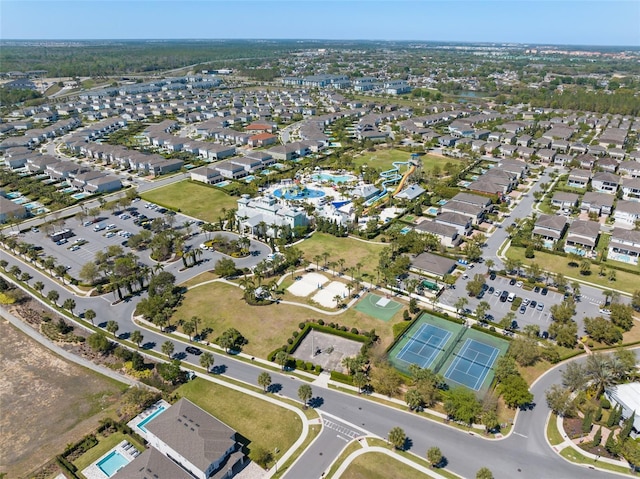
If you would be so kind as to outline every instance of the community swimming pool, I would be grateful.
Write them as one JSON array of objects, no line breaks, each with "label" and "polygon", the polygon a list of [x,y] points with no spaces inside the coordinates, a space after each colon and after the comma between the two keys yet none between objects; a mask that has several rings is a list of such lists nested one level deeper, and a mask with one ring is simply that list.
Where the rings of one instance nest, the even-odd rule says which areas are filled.
[{"label": "community swimming pool", "polygon": [[104,458],[97,463],[98,468],[105,474],[110,478],[116,474],[120,469],[129,464],[129,460],[122,455],[118,451],[113,451]]},{"label": "community swimming pool", "polygon": [[146,433],[147,431],[144,426],[164,411],[167,408],[163,405],[160,405],[156,410],[144,419],[141,422],[137,424],[137,427],[141,430]]},{"label": "community swimming pool", "polygon": [[356,177],[352,175],[344,174],[346,175],[340,175],[325,173],[320,173],[312,175],[312,179],[316,181],[327,181],[337,183],[344,183],[354,181]]},{"label": "community swimming pool", "polygon": [[283,198],[288,200],[303,199],[313,199],[320,198],[325,196],[324,192],[320,190],[309,189],[305,187],[293,186],[295,187],[287,187],[278,189],[274,191],[274,195],[278,198]]},{"label": "community swimming pool", "polygon": [[37,202],[31,202],[23,205],[26,209],[30,210],[40,208],[43,206],[41,203]]}]

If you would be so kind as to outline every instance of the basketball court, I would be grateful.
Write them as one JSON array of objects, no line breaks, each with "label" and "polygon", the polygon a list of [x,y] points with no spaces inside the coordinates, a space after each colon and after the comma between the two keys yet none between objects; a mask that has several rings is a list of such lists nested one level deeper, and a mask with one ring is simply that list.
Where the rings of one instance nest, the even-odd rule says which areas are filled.
[{"label": "basketball court", "polygon": [[387,322],[399,311],[402,309],[402,304],[392,300],[387,297],[379,296],[375,294],[369,293],[357,303],[354,309],[368,315]]}]

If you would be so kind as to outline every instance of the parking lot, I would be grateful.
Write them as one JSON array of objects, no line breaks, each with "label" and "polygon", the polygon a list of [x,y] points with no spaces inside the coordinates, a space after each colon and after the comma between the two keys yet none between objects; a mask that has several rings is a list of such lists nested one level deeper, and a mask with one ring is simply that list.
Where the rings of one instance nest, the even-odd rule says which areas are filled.
[{"label": "parking lot", "polygon": [[[139,233],[143,228],[134,224],[136,214],[144,214],[151,220],[164,216],[163,212],[147,207],[148,203],[141,201],[136,201],[125,211],[103,211],[94,223],[92,217],[81,222],[75,217],[65,220],[63,228],[71,230],[72,235],[64,240],[55,243],[40,228],[24,233],[24,241],[42,247],[44,256],[53,256],[57,263],[68,267],[68,273],[71,277],[78,278],[80,270],[86,263],[94,261],[97,251],[104,251],[110,246],[120,245],[126,253],[131,251],[138,256],[141,262],[151,266],[156,263],[149,257],[150,250],[137,251],[129,249],[126,245],[127,236]],[[198,247],[205,239],[205,235],[193,220],[177,212],[174,216],[173,229],[183,228],[186,221],[193,223],[189,226],[192,236],[185,242],[185,247]],[[250,261],[256,263],[265,257],[270,251],[268,247],[260,243],[252,242],[251,249],[263,254],[259,257],[252,257]],[[221,253],[205,252],[202,259],[219,259]],[[245,260],[237,260],[239,268],[244,265]]]},{"label": "parking lot", "polygon": [[[519,330],[529,324],[539,325],[541,332],[547,330],[551,322],[550,307],[563,301],[564,295],[551,290],[546,295],[542,295],[542,289],[538,292],[528,291],[514,284],[510,285],[510,279],[498,276],[492,281],[487,275],[486,283],[489,288],[481,299],[474,297],[469,297],[465,288],[467,280],[458,281],[455,289],[448,289],[440,297],[439,301],[452,307],[460,296],[468,299],[467,308],[473,312],[481,301],[486,301],[491,306],[487,314],[493,315],[493,321],[497,323],[511,310],[512,302],[506,301],[501,303],[498,291],[506,291],[522,298],[524,305],[526,299],[536,302],[536,307],[526,306],[522,314],[519,307],[515,312]],[[573,319],[577,322],[580,331],[582,330],[584,317],[599,315],[599,306],[605,297],[598,298],[582,295],[576,305],[577,312]],[[539,303],[543,303],[543,310],[539,310]],[[493,293],[489,293],[490,287],[494,288]],[[482,272],[484,271],[474,271],[473,274]]]}]

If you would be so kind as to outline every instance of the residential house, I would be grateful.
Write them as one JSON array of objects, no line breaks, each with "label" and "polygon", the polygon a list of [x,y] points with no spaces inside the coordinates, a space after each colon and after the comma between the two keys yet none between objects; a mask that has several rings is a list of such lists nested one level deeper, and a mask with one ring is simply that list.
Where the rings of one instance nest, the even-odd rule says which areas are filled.
[{"label": "residential house", "polygon": [[629,264],[636,265],[638,264],[638,259],[640,256],[640,231],[629,230],[617,227],[613,229],[608,247],[607,257],[612,260],[619,261]]},{"label": "residential house", "polygon": [[151,447],[138,456],[135,460],[126,465],[113,476],[114,479],[193,479],[193,476],[155,448]]},{"label": "residential house", "polygon": [[431,253],[425,252],[416,256],[411,262],[411,269],[418,272],[441,278],[450,273],[456,268],[456,263],[454,260]]},{"label": "residential house", "polygon": [[537,236],[541,237],[544,243],[545,247],[551,249],[557,241],[561,239],[565,232],[567,225],[567,219],[563,216],[542,214],[536,220],[533,231],[533,236]]},{"label": "residential house", "polygon": [[364,185],[359,185],[352,189],[350,193],[352,197],[357,198],[361,198],[364,202],[374,197],[382,191],[373,185],[369,184],[362,184]]},{"label": "residential house", "polygon": [[264,133],[259,133],[254,135],[249,138],[248,142],[249,146],[256,147],[264,147],[273,144],[277,143],[277,136],[266,132],[262,132]]},{"label": "residential house", "polygon": [[640,161],[625,161],[619,164],[619,170],[620,173],[633,178],[640,178]]},{"label": "residential house", "polygon": [[3,196],[0,196],[0,224],[5,223],[11,220],[15,219],[19,219],[27,217],[28,213],[25,207],[21,205],[15,203],[11,201]]},{"label": "residential house", "polygon": [[591,177],[591,173],[589,170],[579,169],[573,169],[569,174],[567,181],[567,186],[574,188],[586,189],[587,186]]},{"label": "residential house", "polygon": [[[197,479],[219,479],[233,477],[244,465],[245,457],[235,431],[184,397],[153,419],[144,426],[146,439],[150,446],[168,458]],[[149,456],[141,455],[126,468],[139,471],[143,462],[148,461]],[[142,477],[148,478],[153,477],[145,469]],[[140,478],[139,474],[132,477]],[[120,479],[118,473],[115,478]],[[176,478],[182,475],[177,473]]]},{"label": "residential house", "polygon": [[615,220],[617,224],[625,225],[632,228],[640,218],[640,202],[633,201],[618,200],[614,214]]},{"label": "residential house", "polygon": [[589,170],[593,169],[594,165],[596,164],[597,158],[594,156],[590,154],[584,154],[582,155],[578,155],[575,159],[575,160],[579,165],[580,168]]},{"label": "residential house", "polygon": [[622,185],[623,199],[631,201],[640,201],[640,178],[623,178]]},{"label": "residential house", "polygon": [[225,179],[218,170],[210,166],[203,166],[190,171],[190,176],[192,181],[197,181],[202,182],[208,184],[215,184],[221,182]]},{"label": "residential house", "polygon": [[579,195],[574,193],[570,193],[559,191],[552,196],[551,204],[561,209],[570,209],[576,206],[579,199]]},{"label": "residential house", "polygon": [[404,199],[410,201],[418,197],[423,194],[426,190],[418,184],[412,184],[400,192],[395,195],[395,198]]},{"label": "residential house", "polygon": [[122,184],[118,176],[111,175],[107,175],[95,178],[88,179],[84,187],[84,191],[90,193],[106,193],[110,192],[117,191],[122,188]]},{"label": "residential house", "polygon": [[620,163],[620,161],[616,159],[607,156],[597,160],[596,165],[598,167],[605,171],[612,173],[616,172]]},{"label": "residential house", "polygon": [[593,175],[591,184],[595,191],[610,194],[616,194],[621,178],[616,174],[604,171],[606,172],[600,172]]},{"label": "residential house", "polygon": [[485,212],[485,208],[482,206],[458,201],[451,199],[445,204],[441,206],[440,211],[443,213],[447,212],[456,213],[467,217],[471,219],[473,224],[477,225],[482,222]]},{"label": "residential house", "polygon": [[424,234],[431,234],[437,237],[443,246],[448,247],[455,247],[460,243],[461,239],[457,228],[452,226],[438,223],[432,220],[424,220],[415,227],[416,232]]},{"label": "residential house", "polygon": [[604,193],[594,192],[586,192],[582,198],[580,206],[581,210],[591,213],[595,213],[599,216],[603,214],[607,216],[612,213],[615,196]]},{"label": "residential house", "polygon": [[549,163],[553,162],[557,152],[551,149],[543,148],[538,150],[536,154],[540,159],[542,162]]},{"label": "residential house", "polygon": [[557,166],[566,166],[573,160],[573,156],[564,154],[556,154],[553,160],[553,164]]},{"label": "residential house", "polygon": [[569,227],[565,243],[565,252],[573,252],[583,256],[592,254],[597,244],[600,231],[600,224],[595,221],[589,221],[575,220]]},{"label": "residential house", "polygon": [[473,223],[471,217],[462,214],[451,212],[445,212],[440,214],[434,219],[437,223],[453,227],[457,229],[458,233],[462,236],[468,236],[471,232]]}]

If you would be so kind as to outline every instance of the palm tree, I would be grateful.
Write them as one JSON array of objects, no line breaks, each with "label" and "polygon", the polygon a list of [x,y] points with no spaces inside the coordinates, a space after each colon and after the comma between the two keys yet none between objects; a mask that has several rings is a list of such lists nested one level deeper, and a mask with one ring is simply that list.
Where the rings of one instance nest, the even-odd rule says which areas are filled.
[{"label": "palm tree", "polygon": [[304,384],[299,387],[298,392],[298,396],[303,403],[304,405],[304,410],[308,407],[307,403],[311,398],[313,394],[311,386],[307,384]]},{"label": "palm tree", "polygon": [[116,334],[119,328],[119,326],[117,322],[113,320],[109,320],[106,325],[106,330],[111,333],[112,333],[115,338]]},{"label": "palm tree", "polygon": [[73,315],[73,310],[76,306],[76,305],[75,301],[71,298],[67,298],[63,303],[63,308],[69,310],[72,315]]},{"label": "palm tree", "polygon": [[33,284],[33,289],[40,294],[43,290],[44,288],[44,284],[40,281],[38,281]]},{"label": "palm tree", "polygon": [[363,388],[367,385],[369,381],[367,376],[364,372],[360,371],[356,371],[352,378],[353,385],[357,387],[358,387],[358,393],[361,394]]},{"label": "palm tree", "polygon": [[340,272],[341,274],[344,273],[345,259],[341,258],[340,257],[337,261],[337,262],[340,267]]},{"label": "palm tree", "polygon": [[283,350],[282,350],[277,353],[275,357],[275,361],[281,366],[281,370],[285,370],[284,369],[285,366],[288,361],[289,357],[287,352]]},{"label": "palm tree", "polygon": [[208,372],[209,372],[211,367],[214,365],[215,360],[214,356],[211,352],[205,351],[200,357],[200,365]]},{"label": "palm tree", "polygon": [[432,467],[436,467],[437,466],[442,462],[443,458],[441,451],[438,447],[432,447],[427,450],[427,451],[426,455],[428,460]]},{"label": "palm tree", "polygon": [[196,316],[192,316],[191,320],[190,320],[194,327],[195,336],[193,337],[197,337],[198,335],[198,325],[202,323],[202,319]]},{"label": "palm tree", "polygon": [[596,398],[600,397],[606,388],[614,384],[615,384],[616,379],[611,361],[606,356],[601,353],[593,353],[587,357],[585,365],[586,374],[592,385],[596,387]]},{"label": "palm tree", "polygon": [[334,301],[336,301],[336,308],[339,308],[340,304],[342,300],[343,299],[341,295],[335,295],[333,298]]},{"label": "palm tree", "polygon": [[389,431],[388,438],[389,443],[393,445],[396,449],[400,449],[400,450],[404,449],[405,444],[406,440],[406,435],[403,429],[399,427],[394,427]]},{"label": "palm tree", "polygon": [[485,262],[486,265],[489,273],[491,273],[492,268],[495,266],[495,262],[491,259],[487,259]]},{"label": "palm tree", "polygon": [[56,305],[59,298],[59,294],[58,291],[54,290],[50,290],[47,295],[47,299]]},{"label": "palm tree", "polygon": [[131,334],[130,336],[130,340],[137,345],[138,349],[140,347],[140,343],[143,341],[143,337],[142,333],[138,330],[134,330]]},{"label": "palm tree", "polygon": [[94,320],[96,317],[96,313],[95,311],[91,309],[87,309],[84,314],[84,318],[88,320],[92,323],[92,326],[94,324]]},{"label": "palm tree", "polygon": [[170,359],[174,351],[174,343],[168,340],[163,343],[162,342],[161,348],[162,352],[168,356]]},{"label": "palm tree", "polygon": [[465,297],[460,297],[455,301],[454,306],[456,308],[456,312],[459,316],[461,312],[468,303],[468,299]]},{"label": "palm tree", "polygon": [[313,257],[313,260],[316,264],[317,270],[320,270],[319,264],[322,259],[322,255],[318,254]]},{"label": "palm tree", "polygon": [[182,328],[184,333],[188,335],[190,341],[192,340],[192,336],[191,336],[195,329],[195,327],[191,321],[182,321]]},{"label": "palm tree", "polygon": [[268,387],[271,385],[272,381],[271,375],[267,372],[261,372],[259,375],[257,380],[259,385],[263,388],[263,392],[266,392]]}]

